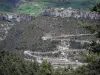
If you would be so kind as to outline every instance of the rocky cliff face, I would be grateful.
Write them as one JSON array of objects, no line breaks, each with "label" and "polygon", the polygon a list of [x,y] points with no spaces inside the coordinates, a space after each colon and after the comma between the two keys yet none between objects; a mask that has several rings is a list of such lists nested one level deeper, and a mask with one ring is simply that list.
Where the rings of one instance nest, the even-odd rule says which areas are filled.
[{"label": "rocky cliff face", "polygon": [[8,32],[10,29],[14,24],[13,23],[5,22],[1,22],[0,20],[0,41],[4,40],[6,37],[8,33]]},{"label": "rocky cliff face", "polygon": [[0,16],[0,42],[4,40],[5,40],[5,39],[8,34],[8,32],[12,27],[14,25],[17,23],[25,22],[29,22],[33,20],[34,18],[34,16],[22,14],[18,15],[20,14],[11,14],[13,15],[5,14],[1,13]]},{"label": "rocky cliff face", "polygon": [[0,20],[2,20],[10,22],[21,22],[32,21],[34,18],[34,16],[23,14],[11,14],[13,15],[5,14],[1,13],[0,16]]},{"label": "rocky cliff face", "polygon": [[84,19],[94,19],[97,20],[95,19],[99,20],[100,18],[100,14],[95,12],[87,11],[81,10],[83,11],[79,10],[70,8],[66,9],[62,8],[49,8],[51,9],[46,9],[42,14],[42,15],[47,16],[61,17],[63,18],[66,17],[81,18]]}]

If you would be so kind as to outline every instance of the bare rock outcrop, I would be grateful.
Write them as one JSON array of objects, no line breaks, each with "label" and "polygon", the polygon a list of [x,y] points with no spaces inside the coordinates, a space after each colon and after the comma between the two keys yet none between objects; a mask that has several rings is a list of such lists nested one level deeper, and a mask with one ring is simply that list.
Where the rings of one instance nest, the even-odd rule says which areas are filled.
[{"label": "bare rock outcrop", "polygon": [[32,21],[34,18],[35,17],[30,15],[24,14],[14,14],[8,15],[10,14],[5,14],[1,13],[0,16],[0,20],[4,20],[10,22],[22,22],[26,21],[24,22],[28,21]]},{"label": "bare rock outcrop", "polygon": [[100,20],[100,14],[96,12],[87,11],[75,9],[70,8],[64,9],[66,8],[49,8],[51,9],[47,9],[41,14],[44,16],[49,16],[60,17],[64,18],[65,17],[71,17],[76,18],[89,19]]}]

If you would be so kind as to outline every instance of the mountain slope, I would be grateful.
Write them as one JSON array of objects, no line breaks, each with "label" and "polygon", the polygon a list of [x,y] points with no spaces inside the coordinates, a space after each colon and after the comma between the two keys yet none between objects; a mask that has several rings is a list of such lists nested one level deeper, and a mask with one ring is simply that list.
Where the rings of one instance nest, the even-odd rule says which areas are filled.
[{"label": "mountain slope", "polygon": [[[58,36],[72,34],[70,35],[77,34],[86,34],[91,33],[85,29],[80,27],[81,23],[82,24],[84,25],[86,22],[86,20],[82,20],[82,22],[80,19],[80,21],[76,19],[60,18],[46,17],[38,16],[40,17],[36,17],[32,22],[19,23],[17,24],[10,30],[8,35],[4,42],[5,46],[4,48],[11,49],[23,50],[30,49],[36,51],[48,51],[55,50],[57,44],[59,44],[59,42],[57,41],[46,40],[45,42],[42,38],[42,37],[47,35]],[[91,25],[95,24],[92,20],[91,21],[87,21],[88,24]]]}]

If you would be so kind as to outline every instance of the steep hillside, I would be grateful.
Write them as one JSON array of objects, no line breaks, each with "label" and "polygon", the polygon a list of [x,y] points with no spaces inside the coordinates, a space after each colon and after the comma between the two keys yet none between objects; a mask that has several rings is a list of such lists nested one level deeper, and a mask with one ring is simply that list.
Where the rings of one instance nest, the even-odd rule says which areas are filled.
[{"label": "steep hillside", "polygon": [[64,35],[72,34],[70,35],[75,34],[87,34],[85,33],[89,34],[90,32],[85,29],[80,27],[82,24],[83,26],[88,24],[88,25],[92,26],[90,25],[94,25],[97,24],[93,22],[95,21],[90,20],[90,21],[74,19],[62,18],[58,18],[48,17],[38,16],[40,17],[36,17],[32,22],[18,23],[11,29],[7,37],[4,42],[5,46],[4,48],[11,49],[24,50],[29,49],[37,51],[39,50],[40,51],[45,51],[49,50],[47,51],[55,50],[56,46],[56,44],[59,44],[59,42],[55,41],[47,40],[45,41],[41,38],[46,35],[51,36],[49,35],[54,36],[60,36],[66,34]]}]

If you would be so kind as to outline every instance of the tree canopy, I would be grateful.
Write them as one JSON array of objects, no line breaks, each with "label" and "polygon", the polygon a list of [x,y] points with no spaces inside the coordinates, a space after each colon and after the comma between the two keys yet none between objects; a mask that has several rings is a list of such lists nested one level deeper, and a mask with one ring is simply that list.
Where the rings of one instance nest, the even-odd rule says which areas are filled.
[{"label": "tree canopy", "polygon": [[92,9],[92,11],[99,12],[100,14],[100,3],[97,3]]}]

